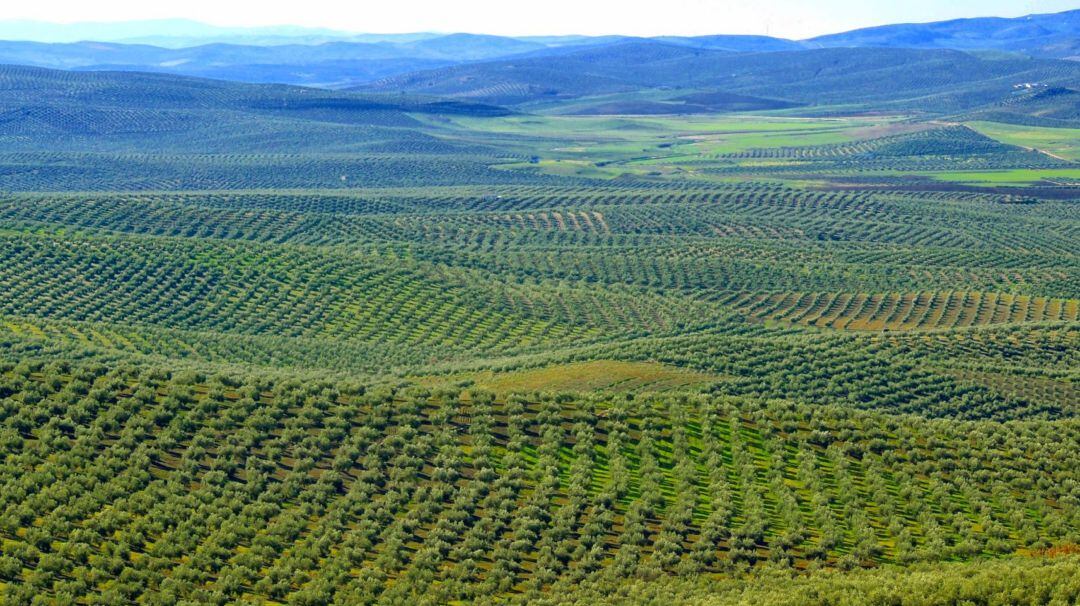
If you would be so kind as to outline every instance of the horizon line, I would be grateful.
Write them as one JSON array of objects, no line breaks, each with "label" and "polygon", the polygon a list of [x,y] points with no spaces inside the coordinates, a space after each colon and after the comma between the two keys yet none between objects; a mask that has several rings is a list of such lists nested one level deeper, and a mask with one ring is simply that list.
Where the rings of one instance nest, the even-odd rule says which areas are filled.
[{"label": "horizon line", "polygon": [[[763,37],[796,42],[857,31],[893,26],[924,25],[983,19],[1019,20],[1033,17],[1059,15],[1080,11],[1079,7],[1057,12],[1036,12],[1014,17],[1006,17],[998,15],[980,15],[941,20],[897,22],[863,26],[811,36],[805,38],[778,36],[767,33],[722,33],[700,34],[666,33],[643,35],[615,33],[597,33],[593,34],[573,33],[503,34],[482,31],[454,30],[416,30],[400,31],[350,30],[314,25],[309,26],[292,23],[281,23],[262,25],[221,24],[183,16],[142,19],[93,21],[89,20],[61,21],[21,18],[0,18],[0,24],[32,24],[62,27],[128,25],[179,22],[225,30],[242,30],[225,35],[244,36],[248,31],[255,35],[260,30],[291,29],[306,30],[310,33],[277,34],[284,38],[323,34],[334,37],[431,35],[436,36],[464,35],[487,36],[518,39],[529,38],[564,37],[598,38],[611,36],[644,39],[672,37],[696,38],[714,36],[749,37]],[[196,34],[156,34],[152,32],[120,39],[104,40],[87,39],[64,42],[43,42],[29,38],[21,39],[3,38],[8,41],[39,42],[45,44],[72,44],[82,42],[106,42],[123,43],[123,40],[144,37],[173,38],[189,38],[210,37]]]}]

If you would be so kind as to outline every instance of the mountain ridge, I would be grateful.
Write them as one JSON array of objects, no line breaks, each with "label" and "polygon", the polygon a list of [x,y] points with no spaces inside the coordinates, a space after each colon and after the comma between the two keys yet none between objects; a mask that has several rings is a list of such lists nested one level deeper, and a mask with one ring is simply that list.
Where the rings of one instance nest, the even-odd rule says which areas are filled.
[{"label": "mountain ridge", "polygon": [[1035,14],[1017,18],[980,17],[925,23],[907,23],[878,26],[811,38],[803,42],[811,47],[823,48],[843,46],[858,47],[872,46],[918,48],[948,48],[964,50],[1002,50],[1058,58],[1080,57],[1080,9],[1057,13]]},{"label": "mountain ridge", "polygon": [[[820,105],[863,102],[906,103],[907,110],[939,105],[960,111],[1003,100],[1025,85],[1075,87],[1080,80],[1080,63],[1009,55],[985,56],[949,49],[832,48],[768,53],[736,53],[690,48],[650,41],[591,48],[553,58],[506,60],[442,68],[389,78],[356,88],[368,92],[406,92],[465,99],[503,105],[513,105],[549,99],[572,99],[647,90],[677,96],[696,91],[735,93],[798,103]],[[887,90],[875,85],[887,81],[893,83]],[[934,99],[943,95],[944,105]]]},{"label": "mountain ridge", "polygon": [[835,48],[881,48],[935,50],[1002,51],[1041,58],[1080,59],[1080,9],[1056,14],[1042,14],[1010,19],[996,17],[878,26],[801,40],[752,35],[660,36],[656,37],[555,35],[517,37],[466,33],[356,34],[326,29],[287,26],[264,28],[233,28],[213,26],[185,20],[55,25],[32,22],[0,22],[0,63],[29,65],[54,69],[144,71],[250,82],[280,83],[329,88],[351,88],[401,75],[486,62],[563,56],[604,47],[615,53],[629,44],[660,44],[696,50],[735,53],[791,52]]}]

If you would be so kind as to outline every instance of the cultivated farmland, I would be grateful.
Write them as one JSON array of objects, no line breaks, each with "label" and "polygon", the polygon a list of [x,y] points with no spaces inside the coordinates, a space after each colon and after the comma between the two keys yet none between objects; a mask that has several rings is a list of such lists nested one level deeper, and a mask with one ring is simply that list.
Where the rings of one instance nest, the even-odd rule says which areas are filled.
[{"label": "cultivated farmland", "polygon": [[825,49],[740,53],[648,41],[393,77],[355,92],[191,79],[175,76],[0,67],[0,499],[0,603],[165,604],[723,603],[834,604],[877,595],[884,604],[941,590],[958,603],[1073,603],[1080,536],[1080,192],[1066,92],[1000,90],[1013,77],[1071,87],[1075,62],[909,49]]}]

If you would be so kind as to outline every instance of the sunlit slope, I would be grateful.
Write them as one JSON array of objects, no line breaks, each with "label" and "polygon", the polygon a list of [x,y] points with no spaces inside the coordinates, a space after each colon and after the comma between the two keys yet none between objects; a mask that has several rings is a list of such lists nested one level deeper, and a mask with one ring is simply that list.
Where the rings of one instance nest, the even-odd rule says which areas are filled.
[{"label": "sunlit slope", "polygon": [[[836,567],[978,558],[1049,547],[1076,535],[1077,498],[1060,478],[1077,468],[1076,422],[1008,424],[944,422],[912,423],[906,419],[720,398],[492,398],[481,393],[367,391],[353,384],[282,381],[70,367],[5,366],[0,382],[6,414],[0,426],[9,455],[0,469],[5,597],[63,594],[91,601],[146,600],[168,595],[193,601],[251,599],[279,601],[460,600],[517,593],[526,598],[570,582],[733,571],[761,565]],[[103,582],[78,583],[87,574]]]}]

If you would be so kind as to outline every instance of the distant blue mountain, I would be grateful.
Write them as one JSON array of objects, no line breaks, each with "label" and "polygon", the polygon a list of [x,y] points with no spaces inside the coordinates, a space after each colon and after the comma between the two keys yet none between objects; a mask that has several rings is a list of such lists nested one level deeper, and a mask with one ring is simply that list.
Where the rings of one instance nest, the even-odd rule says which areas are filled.
[{"label": "distant blue mountain", "polygon": [[0,64],[25,65],[57,69],[84,70],[143,71],[195,76],[237,81],[281,83],[325,87],[344,87],[409,72],[546,50],[546,46],[537,43],[493,36],[457,34],[445,36],[389,42],[332,41],[319,44],[248,45],[216,43],[184,48],[166,48],[152,45],[103,42],[47,43],[20,41],[0,41]]},{"label": "distant blue mountain", "polygon": [[392,45],[348,42],[334,42],[317,45],[250,46],[230,44],[214,44],[188,48],[170,49],[153,46],[97,42],[50,44],[31,42],[0,42],[0,63],[82,71],[136,71],[166,73],[247,82],[285,83],[322,87],[342,87],[413,71],[455,65],[458,61],[439,58],[432,53],[406,52]]},{"label": "distant blue mountain", "polygon": [[255,43],[260,39],[288,39],[294,43],[303,38],[339,39],[349,37],[349,34],[328,29],[287,26],[248,28],[216,26],[185,19],[139,20],[137,21],[107,22],[54,23],[28,20],[0,21],[0,39],[58,43],[89,41],[142,43],[160,46],[178,46],[177,41],[193,41],[197,44],[226,41]]},{"label": "distant blue mountain", "polygon": [[[715,53],[750,54],[792,52],[831,48],[863,48],[987,50],[1025,54],[1041,58],[1080,58],[1080,10],[1051,15],[1034,15],[1015,19],[981,18],[922,24],[889,25],[799,41],[760,36],[666,36],[648,39],[624,36],[559,36],[509,37],[463,33],[357,34],[327,29],[288,26],[252,28],[219,27],[186,20],[59,24],[24,21],[0,22],[0,49],[0,63],[82,71],[144,71],[248,82],[280,83],[332,88],[354,87],[398,77],[405,88],[410,77],[424,79],[437,89],[445,87],[460,95],[454,82],[433,84],[441,78],[427,75],[433,70],[450,69],[449,74],[482,74],[467,84],[478,89],[490,88],[483,78],[514,79],[514,97],[580,89],[566,85],[567,79],[595,78],[588,88],[621,90],[634,84],[642,69],[656,69],[661,75],[688,54]],[[542,62],[584,52],[580,59],[570,59],[570,72],[551,71]],[[536,70],[496,75],[508,65]],[[457,69],[493,61],[491,68]],[[596,61],[597,70],[580,61]],[[694,73],[685,79],[692,87]],[[518,63],[530,59],[541,63]]]},{"label": "distant blue mountain", "polygon": [[1080,85],[1080,62],[1033,58],[1004,54],[990,56],[948,49],[844,48],[743,53],[697,48],[648,40],[639,40],[585,49],[555,57],[529,57],[453,66],[392,77],[361,87],[365,92],[423,94],[502,105],[511,105],[627,94],[650,90],[657,96],[668,96],[684,105],[679,107],[650,106],[636,113],[657,113],[661,110],[686,111],[685,105],[725,107],[761,107],[786,103],[819,105],[861,103],[940,111],[961,111],[1001,101],[1013,94],[1018,84],[1029,83],[1073,89]]},{"label": "distant blue mountain", "polygon": [[[461,33],[446,35],[405,35],[396,37],[356,36],[349,39],[334,39],[316,44],[254,44],[216,43],[177,48],[105,41],[54,43],[26,41],[0,41],[0,63],[73,70],[145,71],[249,82],[281,83],[336,88],[352,86],[407,73],[476,62],[515,58],[559,56],[579,51],[635,42],[645,42],[645,39],[615,36],[594,38],[575,36],[536,38],[516,38]],[[747,52],[801,48],[798,43],[763,37],[735,36],[711,36],[696,38],[671,37],[664,40],[672,47]],[[118,35],[131,32],[125,27],[111,32]],[[352,38],[370,38],[365,42]]]},{"label": "distant blue mountain", "polygon": [[820,48],[829,47],[944,48],[966,50],[997,50],[1060,58],[1080,58],[1080,9],[1054,14],[1032,15],[1014,19],[998,18],[972,18],[922,24],[900,24],[861,29],[849,32],[819,37],[805,41],[808,46]]},{"label": "distant blue mountain", "polygon": [[795,41],[765,36],[733,35],[713,35],[709,36],[687,37],[668,36],[656,38],[654,40],[667,43],[712,50],[720,50],[732,52],[771,52],[795,50],[806,48],[805,44]]}]

